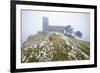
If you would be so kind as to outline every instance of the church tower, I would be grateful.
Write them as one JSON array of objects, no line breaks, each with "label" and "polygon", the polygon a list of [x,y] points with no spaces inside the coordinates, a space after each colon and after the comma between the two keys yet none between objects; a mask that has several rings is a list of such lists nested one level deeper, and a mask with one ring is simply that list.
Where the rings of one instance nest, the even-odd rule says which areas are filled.
[{"label": "church tower", "polygon": [[48,31],[48,24],[49,22],[48,17],[43,17],[43,31],[46,32]]}]

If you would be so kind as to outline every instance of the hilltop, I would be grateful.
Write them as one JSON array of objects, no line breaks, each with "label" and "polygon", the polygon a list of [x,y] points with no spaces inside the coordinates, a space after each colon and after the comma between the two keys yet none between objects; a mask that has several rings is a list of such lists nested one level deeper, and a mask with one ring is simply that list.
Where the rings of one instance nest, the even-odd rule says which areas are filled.
[{"label": "hilltop", "polygon": [[38,62],[43,62],[58,61],[65,61],[80,60],[88,60],[90,57],[90,42],[82,40],[81,40],[71,37],[65,35],[57,32],[52,32],[48,33],[44,32],[42,32],[38,33],[39,34],[29,36],[28,38],[23,44],[21,49],[22,51],[21,59],[22,63]]}]

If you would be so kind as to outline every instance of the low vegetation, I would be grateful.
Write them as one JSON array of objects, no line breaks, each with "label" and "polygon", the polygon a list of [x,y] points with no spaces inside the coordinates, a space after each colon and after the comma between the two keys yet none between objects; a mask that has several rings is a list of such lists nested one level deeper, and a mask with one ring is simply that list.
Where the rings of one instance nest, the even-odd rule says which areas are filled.
[{"label": "low vegetation", "polygon": [[55,32],[47,33],[49,34],[45,33],[41,33],[43,32],[39,33],[35,35],[29,36],[29,39],[28,37],[27,41],[24,42],[22,46],[22,54],[21,58],[22,63],[38,62],[43,62],[58,61],[65,61],[80,60],[88,60],[90,57],[90,42],[81,40],[75,38],[71,38],[60,33]]}]

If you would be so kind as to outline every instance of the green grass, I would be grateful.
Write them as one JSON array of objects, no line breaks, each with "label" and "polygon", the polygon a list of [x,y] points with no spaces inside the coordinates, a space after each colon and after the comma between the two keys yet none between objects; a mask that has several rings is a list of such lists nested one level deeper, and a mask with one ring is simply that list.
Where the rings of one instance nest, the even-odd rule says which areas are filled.
[{"label": "green grass", "polygon": [[[53,54],[53,59],[52,57],[51,61],[60,61],[71,60],[75,60],[77,57],[77,60],[86,60],[86,58],[81,52],[77,52],[75,55],[75,57],[71,56],[70,55],[70,60],[69,57],[68,53],[72,50],[73,50],[71,46],[71,44],[72,46],[74,41],[74,44],[79,44],[76,46],[86,54],[89,56],[90,56],[90,42],[82,40],[81,40],[74,38],[70,38],[69,36],[69,39],[67,41],[71,41],[70,42],[70,45],[66,44],[66,41],[66,40],[65,40],[62,38],[60,37],[62,36],[55,33],[51,33],[53,34],[48,38],[51,43],[52,41],[53,46],[52,44],[53,49],[49,48],[51,47],[48,48],[52,50],[46,51],[48,55],[48,57],[51,57],[50,52]],[[41,51],[45,48],[46,50],[48,45],[44,45],[42,46],[38,45],[35,49],[34,47],[32,48],[28,48],[28,50],[24,53],[26,57],[26,58],[24,62],[27,60],[27,63],[34,62],[39,62],[39,59],[36,58],[35,54],[39,54],[39,51]],[[48,34],[46,33],[38,33],[38,34],[30,36],[29,37],[27,40],[28,42],[44,40],[45,38]],[[34,54],[31,53],[34,52]],[[43,55],[40,56],[43,57]],[[68,49],[69,48],[71,49]]]},{"label": "green grass", "polygon": [[67,47],[66,42],[65,40],[60,37],[60,36],[55,33],[50,37],[49,38],[49,39],[53,44],[54,47],[58,49],[59,47],[59,45]]},{"label": "green grass", "polygon": [[77,39],[73,40],[80,45],[79,48],[89,56],[90,56],[90,42],[82,40]]}]

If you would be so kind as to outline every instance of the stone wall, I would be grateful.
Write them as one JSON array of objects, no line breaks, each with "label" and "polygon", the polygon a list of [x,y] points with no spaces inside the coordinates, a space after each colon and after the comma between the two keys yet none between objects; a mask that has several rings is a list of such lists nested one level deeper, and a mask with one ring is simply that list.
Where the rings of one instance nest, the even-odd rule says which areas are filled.
[{"label": "stone wall", "polygon": [[43,17],[43,32],[55,32],[64,33],[64,28],[66,27],[62,26],[50,26],[49,23],[48,17]]}]

